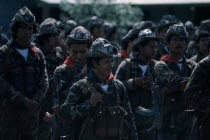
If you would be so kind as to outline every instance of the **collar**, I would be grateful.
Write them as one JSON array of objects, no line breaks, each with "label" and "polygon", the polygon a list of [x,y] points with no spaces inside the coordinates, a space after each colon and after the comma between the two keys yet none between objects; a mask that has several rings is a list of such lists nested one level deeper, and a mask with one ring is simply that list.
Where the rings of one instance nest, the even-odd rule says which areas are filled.
[{"label": "collar", "polygon": [[[178,60],[170,56],[166,55],[167,56],[164,56],[159,60],[163,61],[168,62],[181,63],[179,64],[186,62],[186,58],[184,56],[182,59]],[[180,60],[181,60],[181,61],[180,62]]]},{"label": "collar", "polygon": [[87,76],[87,79],[93,82],[102,84],[103,85],[110,84],[114,78],[114,75],[111,73],[109,77],[106,81],[103,81],[96,75],[95,74],[92,70]]},{"label": "collar", "polygon": [[154,59],[150,59],[148,63],[147,63],[139,58],[139,54],[135,54],[131,56],[131,62],[136,62],[140,64],[141,65],[149,65],[154,62]]},{"label": "collar", "polygon": [[72,57],[70,56],[68,56],[64,62],[64,64],[70,67],[75,67],[75,62],[74,62]]},{"label": "collar", "polygon": [[29,47],[30,46],[31,46],[30,42],[27,46],[23,46],[19,44],[16,40],[12,39],[10,42],[12,48],[13,47],[19,49],[25,49]]}]

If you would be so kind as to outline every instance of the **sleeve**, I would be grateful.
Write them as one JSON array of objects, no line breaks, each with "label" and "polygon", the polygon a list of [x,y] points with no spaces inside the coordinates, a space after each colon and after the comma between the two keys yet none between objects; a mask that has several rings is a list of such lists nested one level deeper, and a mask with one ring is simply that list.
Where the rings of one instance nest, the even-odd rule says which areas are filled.
[{"label": "sleeve", "polygon": [[[115,78],[121,81],[122,81],[122,82],[126,88],[126,89],[130,90],[134,90],[135,88],[132,77],[130,80],[129,78],[129,73],[126,72],[129,72],[125,69],[128,69],[128,63],[125,59],[119,66],[117,69],[115,76]],[[126,76],[127,74],[128,76]]]},{"label": "sleeve", "polygon": [[134,118],[133,112],[132,112],[128,96],[127,92],[123,84],[122,83],[118,84],[120,85],[121,93],[122,102],[122,106],[126,111],[129,114],[127,115],[126,115],[125,119],[127,120],[130,125],[131,129],[130,127],[129,134],[129,139],[132,140],[138,140],[137,132]]},{"label": "sleeve", "polygon": [[67,98],[61,108],[61,113],[64,118],[68,120],[73,120],[84,117],[88,114],[89,114],[92,108],[91,109],[91,104],[89,98],[88,100],[87,95],[84,95],[84,92],[87,93],[87,91],[83,91],[87,89],[85,87],[84,89],[84,84],[80,81],[76,83],[70,88],[68,97]]},{"label": "sleeve", "polygon": [[38,50],[39,55],[40,59],[39,62],[40,60],[40,72],[39,77],[40,75],[39,80],[40,78],[38,85],[37,84],[37,89],[35,93],[35,95],[33,99],[35,101],[39,103],[41,103],[41,102],[44,98],[46,94],[49,87],[49,82],[47,73],[46,64],[45,58],[42,52],[40,51],[42,50]]},{"label": "sleeve", "polygon": [[188,77],[184,77],[180,76],[172,71],[166,64],[165,62],[161,61],[159,62],[155,65],[154,71],[156,80],[156,81],[158,84],[163,85],[167,87],[171,87],[175,88],[180,89],[180,86],[181,88],[183,82],[187,82],[188,81]]},{"label": "sleeve", "polygon": [[7,66],[4,64],[5,58],[5,56],[3,52],[0,52],[0,92],[1,90],[0,95],[0,97],[6,98],[12,102],[19,104],[23,104],[29,99],[25,96],[10,84],[8,80],[6,80],[6,73],[4,68]]},{"label": "sleeve", "polygon": [[[189,82],[186,87],[185,92],[185,96],[189,102],[193,104],[193,105],[197,105],[203,101],[205,94],[205,90],[209,88],[204,85],[208,83],[204,80],[209,77],[207,76],[209,71],[210,71],[210,67],[209,65],[210,61],[207,62],[203,61],[205,63],[199,63],[195,69],[194,70],[190,78],[189,77]],[[207,84],[206,86],[208,86]],[[207,92],[209,92],[208,90]]]}]

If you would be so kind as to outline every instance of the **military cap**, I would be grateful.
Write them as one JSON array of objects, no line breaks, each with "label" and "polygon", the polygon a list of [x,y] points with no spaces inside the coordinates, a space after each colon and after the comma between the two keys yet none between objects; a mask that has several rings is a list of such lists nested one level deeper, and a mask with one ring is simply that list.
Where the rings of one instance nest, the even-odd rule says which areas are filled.
[{"label": "military cap", "polygon": [[70,34],[71,35],[68,35],[66,40],[66,44],[79,43],[87,43],[91,44],[92,42],[92,35],[88,32],[90,31],[87,31],[84,27],[80,26],[79,26],[75,28],[74,28]]},{"label": "military cap", "polygon": [[186,39],[187,42],[188,40],[187,36],[188,34],[188,33],[186,29],[182,23],[178,24],[174,24],[172,27],[171,25],[167,31],[165,38],[166,42],[169,42],[173,36],[178,36]]},{"label": "military cap", "polygon": [[135,23],[133,26],[133,28],[136,28],[142,30],[147,29],[151,29],[153,32],[155,28],[155,24],[151,21],[140,21],[142,22]]},{"label": "military cap", "polygon": [[105,38],[108,38],[111,34],[115,32],[117,28],[116,27],[115,25],[111,24],[112,23],[105,22],[103,28],[104,26],[104,32]]},{"label": "military cap", "polygon": [[118,49],[112,45],[111,46],[110,42],[105,39],[101,38],[99,38],[95,40],[92,45],[90,50],[87,54],[86,56],[89,57],[113,57],[117,55],[118,51]]},{"label": "military cap", "polygon": [[65,36],[69,35],[73,29],[77,27],[77,22],[73,20],[67,20],[65,24],[65,28],[64,33],[65,31]]},{"label": "military cap", "polygon": [[157,25],[157,29],[159,33],[161,29],[165,27],[168,27],[174,24],[168,20],[164,19],[161,19]]},{"label": "military cap", "polygon": [[57,21],[53,18],[48,18],[44,20],[39,27],[39,31],[37,35],[37,36],[45,34],[56,34],[60,33],[59,29],[57,28],[56,23]]},{"label": "military cap", "polygon": [[95,16],[93,16],[90,20],[88,26],[91,31],[93,27],[98,26],[102,26],[103,24],[103,20],[102,20]]},{"label": "military cap", "polygon": [[192,22],[191,21],[187,21],[186,23],[185,21],[184,27],[185,25],[186,29],[190,29],[195,30],[196,29]]},{"label": "military cap", "polygon": [[25,6],[25,7],[22,8],[17,12],[12,20],[12,22],[22,22],[26,24],[34,24],[36,20],[35,21],[35,17],[34,14],[28,9],[29,8]]},{"label": "military cap", "polygon": [[139,44],[140,44],[145,41],[153,40],[157,41],[162,38],[157,37],[155,33],[154,34],[151,30],[147,29],[143,29],[145,30],[140,31],[138,37],[137,41],[136,41],[132,47],[133,47],[133,51],[134,49],[135,51]]},{"label": "military cap", "polygon": [[199,28],[201,30],[205,30],[209,32],[210,34],[210,19],[205,20],[201,21]]}]

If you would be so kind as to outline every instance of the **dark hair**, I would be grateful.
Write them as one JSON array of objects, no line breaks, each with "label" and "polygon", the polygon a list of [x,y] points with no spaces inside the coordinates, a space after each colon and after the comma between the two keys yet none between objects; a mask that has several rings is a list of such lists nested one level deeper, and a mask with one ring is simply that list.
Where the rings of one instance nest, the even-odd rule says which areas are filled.
[{"label": "dark hair", "polygon": [[49,41],[49,38],[54,34],[41,34],[43,35],[36,36],[35,39],[35,43],[36,43],[41,46],[43,46],[45,41],[47,41],[45,40]]},{"label": "dark hair", "polygon": [[141,45],[143,47],[147,45],[148,45],[149,42],[153,40],[145,40],[138,43],[138,44],[133,46],[132,48],[134,52],[139,52],[139,45]]},{"label": "dark hair", "polygon": [[88,58],[87,59],[87,64],[88,68],[94,68],[93,62],[91,61],[95,61],[98,65],[100,61],[101,60],[105,57],[90,57]]},{"label": "dark hair", "polygon": [[201,30],[197,32],[195,36],[195,42],[198,43],[199,43],[200,39],[205,37],[209,37],[210,35],[207,31]]},{"label": "dark hair", "polygon": [[[20,26],[25,24],[26,26],[26,24],[22,22],[19,22],[15,21],[17,22],[12,22],[10,25],[10,29],[12,32],[12,36],[15,40],[16,36],[18,29]],[[33,24],[33,33],[36,33],[37,31],[37,24]]]}]

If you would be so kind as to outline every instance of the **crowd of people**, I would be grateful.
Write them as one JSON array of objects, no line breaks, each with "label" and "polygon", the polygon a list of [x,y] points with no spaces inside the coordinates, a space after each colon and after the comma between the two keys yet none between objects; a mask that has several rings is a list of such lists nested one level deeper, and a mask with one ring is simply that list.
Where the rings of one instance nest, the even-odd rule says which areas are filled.
[{"label": "crowd of people", "polygon": [[88,24],[84,27],[73,20],[68,20],[64,23],[53,18],[47,18],[39,26],[34,15],[27,7],[22,7],[15,15],[10,24],[11,35],[10,39],[0,32],[0,140],[210,140],[210,58],[209,54],[210,48],[210,19],[203,20],[197,28],[191,21],[183,23],[173,15],[164,15],[157,24],[151,21],[142,21],[135,23],[125,36],[118,43],[117,26],[95,16],[90,19]]}]

